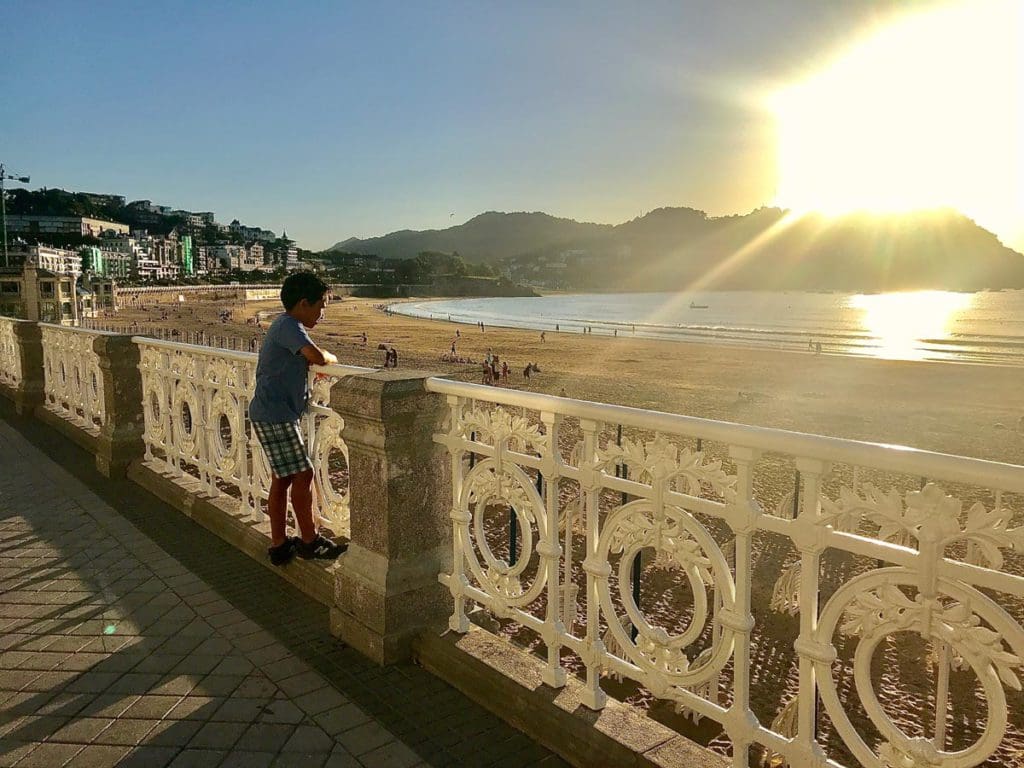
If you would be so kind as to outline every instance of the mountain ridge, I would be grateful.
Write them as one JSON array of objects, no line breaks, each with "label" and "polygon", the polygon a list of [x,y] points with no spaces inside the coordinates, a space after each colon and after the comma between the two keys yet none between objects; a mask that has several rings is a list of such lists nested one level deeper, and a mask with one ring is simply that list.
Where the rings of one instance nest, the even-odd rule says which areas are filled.
[{"label": "mountain ridge", "polygon": [[349,238],[328,249],[391,258],[411,258],[424,251],[456,252],[463,258],[499,266],[526,279],[554,260],[570,268],[565,287],[600,289],[611,285],[639,291],[653,287],[794,288],[893,290],[916,288],[962,289],[1024,287],[1024,255],[1002,244],[996,236],[959,212],[948,208],[889,214],[857,212],[835,218],[812,213],[798,216],[784,209],[765,207],[743,214],[712,217],[697,208],[662,207],[620,224],[597,224],[556,217],[543,212],[484,212],[461,224],[438,230],[403,230],[368,239]]}]

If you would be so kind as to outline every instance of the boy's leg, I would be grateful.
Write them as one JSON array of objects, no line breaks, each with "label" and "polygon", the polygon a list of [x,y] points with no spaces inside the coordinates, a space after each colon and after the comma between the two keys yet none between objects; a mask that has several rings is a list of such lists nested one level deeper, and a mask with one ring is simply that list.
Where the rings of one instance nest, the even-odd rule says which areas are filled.
[{"label": "boy's leg", "polygon": [[276,547],[282,545],[286,539],[286,514],[288,489],[292,482],[294,476],[280,477],[274,476],[269,490],[268,507],[268,514],[270,518],[272,545]]},{"label": "boy's leg", "polygon": [[291,501],[303,542],[310,543],[316,538],[317,532],[312,513],[312,493],[313,469],[308,469],[291,476]]}]

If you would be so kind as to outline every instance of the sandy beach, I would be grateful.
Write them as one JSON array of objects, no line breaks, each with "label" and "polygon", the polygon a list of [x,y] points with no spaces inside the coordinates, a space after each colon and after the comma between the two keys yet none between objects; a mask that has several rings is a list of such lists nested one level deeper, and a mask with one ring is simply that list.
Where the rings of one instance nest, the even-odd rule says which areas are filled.
[{"label": "sandy beach", "polygon": [[[510,364],[509,387],[701,417],[875,442],[890,443],[1017,464],[1024,464],[1024,434],[1018,428],[1024,409],[1020,368],[951,363],[917,362],[769,350],[547,331],[543,342],[537,331],[494,328],[384,314],[378,300],[348,298],[333,302],[311,336],[347,364],[381,367],[384,358],[379,343],[397,349],[400,368],[424,370],[471,382],[482,382],[480,362],[490,349]],[[227,324],[217,319],[221,304],[193,303],[122,309],[115,320],[249,338],[259,333],[249,321],[257,312],[274,313],[281,307],[277,302],[251,302],[236,308]],[[454,340],[458,355],[477,362],[461,364],[442,361]],[[529,361],[541,369],[528,380],[522,374]]]}]

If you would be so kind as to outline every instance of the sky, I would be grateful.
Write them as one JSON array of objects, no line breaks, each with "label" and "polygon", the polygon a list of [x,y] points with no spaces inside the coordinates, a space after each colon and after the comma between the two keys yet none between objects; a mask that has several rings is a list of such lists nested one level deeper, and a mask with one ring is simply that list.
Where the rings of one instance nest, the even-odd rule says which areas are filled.
[{"label": "sky", "polygon": [[[31,185],[111,193],[197,211],[214,210],[219,220],[287,231],[303,248],[320,249],[351,236],[369,237],[400,229],[444,228],[486,211],[542,211],[583,221],[620,223],[662,206],[691,206],[715,215],[743,213],[778,201],[781,180],[778,93],[813,77],[850,47],[905,18],[950,6],[950,2],[858,0],[571,2],[288,2],[77,2],[6,0],[0,6],[5,45],[0,72],[0,159],[12,171],[32,175]],[[1011,177],[1024,174],[1024,160],[1013,156],[997,234],[1008,244],[1024,247],[1024,192]]]}]

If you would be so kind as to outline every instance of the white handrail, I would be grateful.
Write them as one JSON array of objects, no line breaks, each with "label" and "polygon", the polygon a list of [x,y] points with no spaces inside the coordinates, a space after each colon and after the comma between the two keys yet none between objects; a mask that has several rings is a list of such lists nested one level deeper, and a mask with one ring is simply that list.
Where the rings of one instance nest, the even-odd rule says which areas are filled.
[{"label": "white handrail", "polygon": [[577,400],[538,393],[498,388],[434,377],[427,380],[427,389],[432,392],[541,411],[550,411],[567,416],[656,431],[663,431],[766,451],[814,457],[828,461],[883,469],[928,478],[942,478],[986,486],[1024,494],[1024,466],[927,451],[900,445],[875,443],[803,433],[775,428],[761,427],[596,402]]}]

